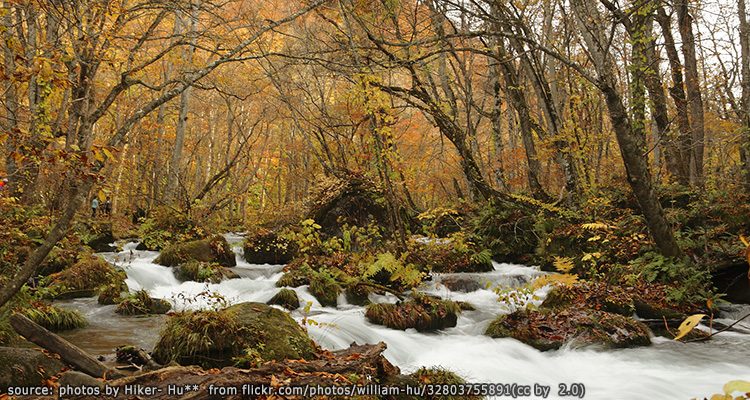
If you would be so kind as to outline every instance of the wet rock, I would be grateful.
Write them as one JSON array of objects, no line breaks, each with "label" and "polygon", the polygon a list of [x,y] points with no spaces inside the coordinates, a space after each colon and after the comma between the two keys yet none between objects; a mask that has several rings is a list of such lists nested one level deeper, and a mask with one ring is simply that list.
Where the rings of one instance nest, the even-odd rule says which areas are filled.
[{"label": "wet rock", "polygon": [[686,317],[685,314],[670,308],[661,306],[657,304],[652,304],[640,298],[637,298],[633,300],[635,311],[640,318],[649,319],[682,319]]},{"label": "wet rock", "polygon": [[234,279],[239,277],[236,273],[228,268],[224,267],[217,263],[209,262],[195,261],[193,260],[179,265],[176,269],[175,276],[182,281],[188,281],[203,282],[218,283],[225,279]]},{"label": "wet rock", "polygon": [[315,346],[301,327],[285,312],[261,303],[248,302],[235,305],[220,311],[209,310],[177,313],[169,319],[153,352],[154,360],[164,365],[173,360],[183,365],[200,365],[205,368],[229,366],[233,364],[235,358],[244,356],[249,353],[256,354],[264,360],[313,359],[315,352]]},{"label": "wet rock", "polygon": [[163,299],[157,299],[150,297],[145,290],[141,290],[132,294],[128,297],[122,300],[118,305],[115,311],[116,313],[124,315],[136,315],[159,314],[166,314],[172,307],[171,303]]},{"label": "wet rock", "polygon": [[174,267],[189,261],[214,262],[226,267],[232,267],[236,266],[235,255],[225,238],[220,235],[214,235],[211,238],[170,245],[163,249],[160,255],[156,258],[155,263],[167,266]]},{"label": "wet rock", "polygon": [[606,348],[616,348],[646,346],[651,343],[648,328],[643,324],[633,319],[617,314],[595,310],[570,307],[565,309],[544,309],[537,311],[520,310],[508,315],[501,315],[488,326],[485,335],[495,338],[513,338],[542,351],[557,349],[567,342],[571,342],[576,346],[600,346]]},{"label": "wet rock", "polygon": [[298,270],[291,270],[284,273],[281,277],[276,283],[276,287],[297,287],[309,284],[310,282],[310,276],[305,272]]},{"label": "wet rock", "polygon": [[299,299],[297,294],[294,290],[290,289],[283,288],[272,297],[266,304],[273,305],[279,305],[289,310],[294,310],[299,308],[300,304]]},{"label": "wet rock", "polygon": [[367,306],[365,317],[372,323],[386,326],[390,328],[404,330],[413,328],[419,331],[432,331],[456,326],[457,316],[461,311],[460,307],[457,303],[422,294],[416,294],[413,298],[396,304],[379,303]]},{"label": "wet rock", "polygon": [[476,291],[482,289],[482,285],[477,281],[470,278],[462,277],[457,277],[451,276],[449,277],[445,277],[441,279],[440,283],[450,290],[456,292],[461,292],[468,293]]},{"label": "wet rock", "polygon": [[313,274],[310,280],[309,289],[310,293],[324,306],[332,307],[336,307],[338,296],[342,291],[341,287],[334,278],[326,269]]},{"label": "wet rock", "polygon": [[363,306],[370,304],[369,295],[373,293],[373,289],[369,286],[361,284],[355,283],[348,285],[345,291],[346,300],[350,304],[358,305]]},{"label": "wet rock", "polygon": [[41,386],[51,377],[59,373],[65,366],[60,360],[47,355],[36,349],[0,347],[0,392],[6,392],[9,386]]},{"label": "wet rock", "polygon": [[253,264],[287,264],[293,259],[297,251],[296,245],[292,242],[278,235],[272,231],[264,229],[260,229],[247,237],[243,245],[244,257],[247,262]]},{"label": "wet rock", "polygon": [[580,307],[595,309],[610,312],[627,316],[631,316],[635,311],[634,301],[631,294],[617,286],[608,285],[603,282],[584,281],[571,285],[563,285],[555,286],[547,295],[541,307],[550,308],[566,308],[573,305]]},{"label": "wet rock", "polygon": [[99,288],[99,294],[97,300],[99,304],[104,305],[108,305],[117,304],[127,295],[129,288],[125,282],[114,282]]}]

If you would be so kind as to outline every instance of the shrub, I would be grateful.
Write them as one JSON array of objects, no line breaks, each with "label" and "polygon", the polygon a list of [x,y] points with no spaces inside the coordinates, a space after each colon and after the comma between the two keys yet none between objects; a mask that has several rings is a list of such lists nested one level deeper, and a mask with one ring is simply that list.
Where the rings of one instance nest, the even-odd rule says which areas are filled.
[{"label": "shrub", "polygon": [[30,307],[22,310],[21,313],[36,323],[53,332],[82,328],[86,326],[87,322],[85,318],[79,311],[62,308],[37,301],[31,303]]}]

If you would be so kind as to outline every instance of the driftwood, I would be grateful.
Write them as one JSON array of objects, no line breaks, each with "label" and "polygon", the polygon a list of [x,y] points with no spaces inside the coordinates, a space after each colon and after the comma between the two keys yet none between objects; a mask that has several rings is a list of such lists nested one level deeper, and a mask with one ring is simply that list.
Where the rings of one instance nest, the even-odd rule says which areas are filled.
[{"label": "driftwood", "polygon": [[[197,400],[213,398],[236,399],[253,397],[242,394],[243,385],[263,385],[267,387],[282,385],[287,386],[344,386],[349,386],[353,384],[348,378],[355,374],[363,379],[383,378],[400,374],[400,371],[383,357],[382,352],[387,348],[383,342],[375,345],[351,345],[348,349],[322,354],[320,359],[308,361],[301,360],[271,361],[251,369],[241,369],[233,367],[226,367],[221,370],[215,369],[206,371],[198,367],[175,366],[106,382],[109,387],[119,388],[119,397],[132,398],[133,392],[129,396],[125,393],[126,387],[136,391],[138,387],[153,388],[154,393],[147,396],[149,400],[164,399],[192,399]],[[236,388],[237,394],[211,394],[208,389],[210,385],[226,388]],[[198,390],[182,390],[187,386],[198,385]],[[99,397],[91,396],[73,397],[75,399],[93,399]]]},{"label": "driftwood", "polygon": [[42,327],[23,315],[16,313],[10,317],[10,324],[16,332],[28,340],[51,352],[59,354],[62,360],[76,369],[89,375],[96,378],[117,378],[125,376],[117,371],[111,369],[68,341]]}]

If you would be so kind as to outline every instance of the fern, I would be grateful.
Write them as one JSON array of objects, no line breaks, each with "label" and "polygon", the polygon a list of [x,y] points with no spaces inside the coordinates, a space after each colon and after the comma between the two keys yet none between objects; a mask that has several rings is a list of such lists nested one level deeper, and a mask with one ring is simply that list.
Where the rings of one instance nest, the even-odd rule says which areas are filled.
[{"label": "fern", "polygon": [[598,230],[609,230],[613,228],[609,225],[605,223],[601,222],[595,222],[591,223],[587,223],[581,224],[581,228],[585,230],[593,231]]},{"label": "fern", "polygon": [[562,273],[568,273],[572,270],[574,266],[574,262],[571,258],[567,257],[563,257],[555,256],[553,264],[556,270]]}]

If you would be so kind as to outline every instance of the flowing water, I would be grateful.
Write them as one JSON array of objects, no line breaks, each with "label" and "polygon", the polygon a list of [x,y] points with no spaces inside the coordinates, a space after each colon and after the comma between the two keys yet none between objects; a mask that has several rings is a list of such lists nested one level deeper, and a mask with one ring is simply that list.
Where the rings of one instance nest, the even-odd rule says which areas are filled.
[{"label": "flowing water", "polygon": [[[512,311],[515,305],[500,302],[492,287],[511,289],[522,285],[543,273],[532,267],[494,263],[495,271],[475,274],[437,274],[420,289],[447,299],[470,302],[477,310],[462,312],[455,327],[432,333],[394,330],[366,322],[363,307],[347,304],[342,294],[337,308],[322,307],[304,286],[296,289],[302,303],[311,302],[308,313],[301,309],[291,313],[297,320],[310,319],[318,323],[307,326],[311,337],[325,349],[342,349],[353,343],[376,343],[382,341],[389,346],[384,355],[406,374],[422,366],[441,366],[458,373],[473,383],[493,383],[544,384],[552,387],[550,398],[557,398],[558,384],[583,383],[587,399],[681,399],[702,398],[720,392],[724,383],[737,379],[750,380],[750,326],[744,323],[737,325],[749,333],[726,332],[705,343],[680,343],[656,336],[653,346],[633,349],[607,350],[565,348],[555,351],[541,352],[512,339],[492,339],[482,334],[495,315]],[[212,306],[215,300],[206,293],[219,293],[232,304],[246,301],[267,302],[278,290],[274,283],[280,278],[282,266],[247,264],[238,253],[236,271],[241,278],[210,284],[178,281],[170,268],[152,263],[158,252],[134,251],[135,243],[129,243],[122,252],[101,254],[110,262],[125,270],[128,276],[127,283],[131,290],[146,289],[152,297],[169,299],[177,309],[198,309]],[[94,299],[77,299],[60,303],[80,310],[90,319],[89,327],[62,335],[94,355],[110,355],[116,346],[134,343],[148,350],[152,348],[165,321],[165,316],[127,317],[114,314],[114,306],[99,306]],[[478,281],[483,289],[468,293],[450,291],[439,282],[451,275]],[[721,321],[727,323],[749,311],[748,307],[735,306],[723,315]],[[396,297],[373,295],[370,300],[396,302]],[[228,234],[228,239],[236,244],[240,237]],[[535,294],[542,298],[546,291],[542,290]],[[526,301],[539,302],[539,298],[527,298]]]}]

